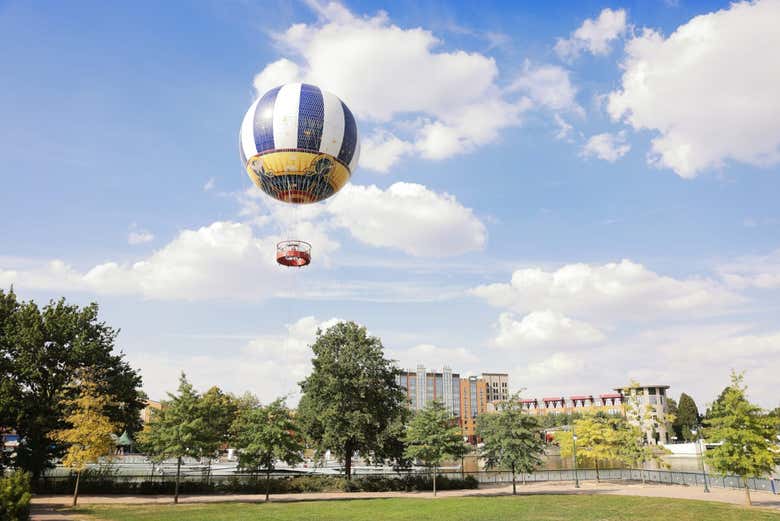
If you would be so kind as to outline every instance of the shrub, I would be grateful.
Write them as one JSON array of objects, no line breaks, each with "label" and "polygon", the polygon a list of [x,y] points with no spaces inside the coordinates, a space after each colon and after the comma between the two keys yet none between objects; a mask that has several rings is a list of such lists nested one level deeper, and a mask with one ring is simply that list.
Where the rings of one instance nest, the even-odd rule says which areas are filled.
[{"label": "shrub", "polygon": [[[355,478],[349,481],[340,476],[314,475],[293,475],[271,478],[269,487],[272,494],[347,491],[345,492],[424,491],[432,490],[432,480],[428,475],[407,474],[396,476],[373,475]],[[132,477],[102,473],[82,474],[80,485],[80,491],[89,494],[145,494],[166,495],[173,494],[174,482],[170,476],[148,477]],[[264,475],[235,475],[222,478],[212,478],[207,481],[199,479],[185,478],[180,482],[180,494],[264,494],[266,485]],[[42,478],[36,485],[36,491],[40,493],[72,493],[75,476],[65,476],[60,478]],[[464,479],[452,477],[439,476],[437,480],[437,489],[444,490],[477,488],[478,482],[474,477],[468,476]]]},{"label": "shrub", "polygon": [[31,496],[30,489],[30,478],[28,474],[23,472],[16,472],[6,477],[0,478],[0,520],[7,521],[22,521],[29,519],[29,513]]}]

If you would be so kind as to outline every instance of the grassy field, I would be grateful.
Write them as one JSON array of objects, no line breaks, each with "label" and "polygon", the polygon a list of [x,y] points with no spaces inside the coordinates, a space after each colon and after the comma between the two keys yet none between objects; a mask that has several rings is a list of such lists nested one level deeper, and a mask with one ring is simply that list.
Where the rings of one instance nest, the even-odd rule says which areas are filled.
[{"label": "grassy field", "polygon": [[419,521],[426,520],[459,521],[504,521],[509,520],[538,521],[704,521],[780,521],[780,514],[757,509],[752,510],[724,504],[697,501],[618,496],[535,495],[537,496],[428,499],[378,499],[259,504],[226,503],[193,505],[101,506],[79,509],[80,513],[92,515],[103,521],[171,521],[176,520],[199,521],[282,521],[295,520],[336,521]]}]

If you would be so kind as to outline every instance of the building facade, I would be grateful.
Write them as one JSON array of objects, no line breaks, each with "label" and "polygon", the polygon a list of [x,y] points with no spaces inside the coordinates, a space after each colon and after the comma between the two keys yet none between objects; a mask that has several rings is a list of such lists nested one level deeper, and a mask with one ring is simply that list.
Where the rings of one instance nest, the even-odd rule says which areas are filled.
[{"label": "building facade", "polygon": [[152,410],[161,410],[162,406],[161,402],[156,401],[152,400],[146,400],[144,408],[140,412],[141,419],[143,423],[148,423],[151,419],[153,413]]},{"label": "building facade", "polygon": [[638,384],[633,384],[625,387],[621,387],[614,389],[621,395],[627,420],[643,430],[649,444],[669,443],[668,406],[667,395],[668,385],[652,385],[646,386]]},{"label": "building facade", "polygon": [[539,399],[533,398],[520,400],[524,408],[529,414],[540,415],[554,414],[593,413],[601,412],[614,415],[623,415],[623,396],[617,392],[598,395],[580,395],[547,397]]},{"label": "building facade", "polygon": [[420,410],[433,401],[440,401],[457,421],[462,430],[464,438],[476,443],[476,424],[478,416],[493,409],[490,404],[495,402],[509,400],[508,373],[483,373],[481,377],[473,376],[463,378],[445,365],[441,372],[428,370],[422,365],[418,365],[415,371],[404,371],[397,377],[397,381],[406,394],[409,406],[414,410]]},{"label": "building facade", "polygon": [[440,401],[453,416],[459,417],[461,409],[460,398],[460,376],[449,368],[445,366],[441,372],[433,371],[427,371],[423,365],[418,365],[416,371],[404,371],[397,378],[397,383],[405,390],[410,407],[414,410],[420,410],[433,401]]},{"label": "building facade", "polygon": [[477,418],[482,414],[488,412],[487,387],[487,383],[484,379],[473,376],[462,380],[460,392],[461,398],[460,424],[464,438],[472,443],[476,443],[477,439],[476,430]]},{"label": "building facade", "polygon": [[486,384],[487,402],[492,402],[505,401],[509,400],[508,378],[508,374],[504,373],[482,373],[482,379]]}]

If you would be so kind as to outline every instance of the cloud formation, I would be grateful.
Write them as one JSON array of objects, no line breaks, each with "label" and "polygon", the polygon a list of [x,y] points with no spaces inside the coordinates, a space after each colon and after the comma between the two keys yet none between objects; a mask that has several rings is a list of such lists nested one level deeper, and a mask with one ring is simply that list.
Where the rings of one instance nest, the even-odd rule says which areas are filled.
[{"label": "cloud formation", "polygon": [[616,134],[607,133],[603,133],[591,136],[583,146],[581,151],[582,157],[595,157],[610,162],[615,162],[626,154],[630,149],[630,145],[626,143],[625,131],[621,131]]},{"label": "cloud formation", "polygon": [[[149,352],[141,350],[132,350],[127,357],[134,367],[140,368],[144,381],[144,390],[154,399],[164,398],[166,392],[175,392],[176,381],[170,377],[183,371],[198,390],[204,391],[216,383],[225,391],[240,394],[249,390],[266,403],[280,396],[288,396],[288,404],[294,406],[300,397],[297,383],[311,372],[311,351],[309,347],[316,337],[317,329],[325,330],[341,320],[334,318],[321,320],[309,315],[286,325],[283,332],[256,336],[237,348],[233,356],[227,356],[225,349],[213,354],[197,354],[161,351]],[[240,363],[235,362],[240,356]]]},{"label": "cloud formation", "polygon": [[554,48],[559,57],[566,61],[571,61],[577,58],[583,52],[588,52],[594,55],[607,55],[611,50],[611,42],[624,34],[626,30],[626,13],[624,9],[613,10],[609,8],[604,8],[596,19],[586,19],[580,27],[570,34],[569,38],[559,38]]},{"label": "cloud formation", "polygon": [[519,124],[522,113],[529,109],[529,100],[502,91],[497,82],[499,71],[494,59],[476,52],[438,50],[443,42],[429,31],[422,28],[405,29],[393,24],[384,11],[369,17],[356,16],[341,4],[333,2],[322,5],[311,3],[321,20],[313,24],[294,24],[282,33],[274,35],[277,45],[289,55],[267,65],[255,76],[254,85],[259,95],[275,85],[291,81],[305,81],[317,84],[341,97],[361,121],[379,126],[377,131],[367,136],[363,166],[385,172],[404,156],[415,153],[429,159],[438,160],[469,152],[498,138],[501,129]]},{"label": "cloud formation", "polygon": [[498,324],[499,330],[494,342],[499,347],[519,349],[534,348],[548,346],[556,348],[580,346],[597,343],[605,339],[605,335],[599,330],[588,323],[572,319],[558,312],[547,310],[531,312],[518,320],[514,314],[506,312],[500,314]]},{"label": "cloud formation", "polygon": [[375,186],[349,185],[327,205],[327,212],[333,216],[333,224],[348,229],[352,236],[370,246],[395,248],[413,256],[432,257],[446,257],[483,249],[487,239],[487,232],[483,223],[474,215],[472,210],[461,205],[454,196],[445,193],[439,194],[419,184],[398,182],[383,190]]},{"label": "cloud formation", "polygon": [[679,177],[692,178],[706,170],[721,167],[729,160],[760,166],[776,165],[780,162],[780,70],[777,64],[776,49],[780,48],[780,34],[776,22],[780,17],[780,3],[773,0],[734,3],[727,9],[695,17],[666,38],[657,31],[648,29],[626,43],[621,88],[609,94],[607,109],[612,118],[626,122],[637,130],[650,129],[659,135],[652,140],[650,161],[658,166],[672,169]]},{"label": "cloud formation", "polygon": [[472,293],[494,306],[525,313],[540,309],[547,309],[566,314],[575,313],[581,316],[597,317],[603,320],[632,319],[642,321],[661,316],[674,317],[681,314],[703,316],[719,313],[740,302],[742,298],[714,280],[702,278],[679,279],[658,274],[637,263],[627,260],[600,265],[568,264],[550,272],[541,268],[528,268],[515,270],[509,283],[498,283],[480,286],[473,289]]}]

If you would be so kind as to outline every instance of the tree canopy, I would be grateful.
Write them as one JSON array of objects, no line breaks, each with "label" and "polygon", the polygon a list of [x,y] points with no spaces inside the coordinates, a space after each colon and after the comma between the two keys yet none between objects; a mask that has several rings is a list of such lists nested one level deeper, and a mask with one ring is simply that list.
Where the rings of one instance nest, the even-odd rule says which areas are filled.
[{"label": "tree canopy", "polygon": [[405,455],[411,459],[417,459],[433,469],[433,491],[436,495],[436,480],[437,468],[444,458],[448,457],[457,458],[465,454],[468,450],[463,440],[460,428],[455,423],[454,419],[442,403],[434,400],[423,409],[416,412],[407,428],[404,440],[406,444]]},{"label": "tree canopy", "polygon": [[677,416],[674,423],[675,431],[679,430],[679,434],[685,440],[689,442],[697,438],[692,431],[697,431],[702,420],[697,406],[692,397],[685,393],[682,393],[679,400]]},{"label": "tree canopy", "polygon": [[712,413],[706,422],[707,427],[706,436],[709,443],[720,444],[708,449],[705,454],[711,467],[723,475],[736,474],[743,478],[747,503],[751,504],[750,494],[747,479],[751,477],[762,477],[772,472],[779,459],[776,436],[780,420],[763,412],[761,408],[749,402],[746,395],[747,388],[743,383],[743,375],[733,371],[730,384],[721,395],[721,400],[718,406],[712,409]]},{"label": "tree canopy", "polygon": [[73,408],[66,418],[66,422],[72,426],[54,433],[54,438],[67,446],[66,453],[62,461],[63,465],[77,471],[77,477],[73,497],[73,506],[77,505],[79,480],[82,472],[89,464],[98,463],[101,458],[110,457],[115,449],[114,439],[115,427],[104,412],[110,403],[110,397],[100,394],[95,383],[88,380],[76,381],[80,389],[78,396],[67,403]]},{"label": "tree canopy", "polygon": [[290,465],[303,461],[303,444],[293,414],[285,405],[283,399],[278,399],[268,405],[253,407],[242,410],[232,426],[235,446],[238,450],[238,465],[240,469],[255,473],[262,470],[266,472],[266,502],[269,497],[270,474],[280,460]]},{"label": "tree canopy", "polygon": [[168,393],[169,399],[163,402],[160,410],[154,410],[151,419],[145,426],[139,437],[139,441],[154,462],[172,458],[177,460],[177,471],[174,498],[174,502],[178,503],[178,494],[182,457],[198,457],[211,447],[211,435],[206,427],[200,396],[182,373],[180,377],[177,394]]},{"label": "tree canopy", "polygon": [[13,291],[0,291],[0,424],[14,428],[23,441],[18,447],[15,465],[32,473],[34,479],[56,458],[63,454],[65,446],[53,436],[55,432],[69,427],[66,417],[68,401],[77,396],[77,390],[70,386],[73,375],[86,370],[97,387],[98,393],[110,397],[105,409],[106,415],[119,431],[135,432],[140,428],[140,411],[144,405],[140,395],[141,377],[115,349],[118,332],[99,320],[97,303],[82,307],[66,303],[65,299],[50,302],[41,308],[33,302],[19,301]]},{"label": "tree canopy", "polygon": [[318,331],[316,340],[311,347],[314,354],[311,374],[300,384],[302,395],[297,411],[303,431],[319,454],[329,450],[344,462],[347,479],[351,479],[351,461],[356,452],[368,460],[383,459],[387,454],[388,431],[399,416],[405,414],[405,396],[396,380],[399,371],[393,363],[384,357],[383,347],[379,338],[368,335],[365,328],[353,322],[340,322],[324,332]]},{"label": "tree canopy", "polygon": [[618,420],[592,415],[588,415],[574,422],[574,431],[560,431],[555,433],[555,438],[560,447],[562,458],[572,458],[574,446],[573,434],[577,436],[576,442],[577,460],[578,464],[591,463],[595,465],[597,480],[600,480],[599,467],[605,461],[621,459],[617,430],[620,423]]},{"label": "tree canopy", "polygon": [[541,430],[537,418],[524,412],[518,397],[514,397],[511,401],[501,402],[496,413],[480,415],[477,420],[477,431],[484,443],[479,453],[484,459],[487,468],[501,468],[510,470],[512,474],[513,494],[516,494],[516,473],[526,474],[531,472],[540,465],[542,461],[540,457],[544,451],[544,442],[541,435]]}]

